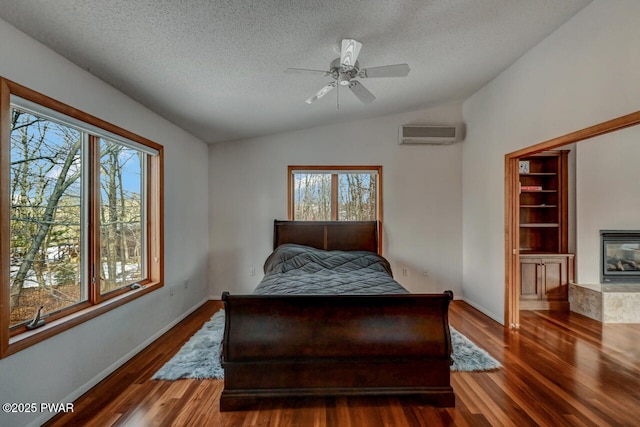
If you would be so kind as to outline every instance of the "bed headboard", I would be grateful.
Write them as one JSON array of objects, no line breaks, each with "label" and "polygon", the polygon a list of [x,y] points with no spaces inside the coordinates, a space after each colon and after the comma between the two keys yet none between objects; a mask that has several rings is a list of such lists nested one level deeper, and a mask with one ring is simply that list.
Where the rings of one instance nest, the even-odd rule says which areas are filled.
[{"label": "bed headboard", "polygon": [[274,249],[284,243],[294,243],[313,247],[325,250],[366,250],[380,254],[378,234],[378,221],[292,221],[274,220]]}]

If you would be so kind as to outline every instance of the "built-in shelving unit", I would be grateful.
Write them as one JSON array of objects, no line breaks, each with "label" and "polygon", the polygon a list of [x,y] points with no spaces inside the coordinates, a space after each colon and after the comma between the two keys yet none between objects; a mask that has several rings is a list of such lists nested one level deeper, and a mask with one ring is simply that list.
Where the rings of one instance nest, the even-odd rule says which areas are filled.
[{"label": "built-in shelving unit", "polygon": [[567,163],[567,151],[554,151],[541,153],[520,160],[520,253],[562,253],[567,251],[567,179],[566,175]]},{"label": "built-in shelving unit", "polygon": [[519,209],[521,282],[520,305],[521,309],[557,309],[568,310],[568,284],[574,280],[574,254],[566,254],[568,247],[567,161],[568,150],[544,152],[520,159],[520,199]]}]

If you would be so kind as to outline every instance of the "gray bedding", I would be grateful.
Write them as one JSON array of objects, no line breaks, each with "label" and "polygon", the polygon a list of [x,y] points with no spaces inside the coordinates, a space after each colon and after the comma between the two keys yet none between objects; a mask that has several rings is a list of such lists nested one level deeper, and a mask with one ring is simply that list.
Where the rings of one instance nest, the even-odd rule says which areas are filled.
[{"label": "gray bedding", "polygon": [[403,294],[410,293],[393,279],[389,262],[384,258],[372,252],[362,251],[326,251],[295,244],[286,244],[278,247],[267,259],[264,266],[265,275],[263,279],[255,290],[254,294],[268,295],[301,294],[311,295],[322,294]]}]

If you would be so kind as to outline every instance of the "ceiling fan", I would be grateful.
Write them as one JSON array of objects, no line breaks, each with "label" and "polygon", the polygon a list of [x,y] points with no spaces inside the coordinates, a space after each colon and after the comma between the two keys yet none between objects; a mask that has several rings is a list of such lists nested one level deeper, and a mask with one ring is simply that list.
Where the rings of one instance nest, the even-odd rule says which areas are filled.
[{"label": "ceiling fan", "polygon": [[343,39],[341,46],[341,56],[333,60],[330,64],[328,71],[297,68],[289,68],[285,69],[285,73],[307,73],[320,74],[326,77],[330,77],[334,80],[319,90],[316,94],[305,101],[308,105],[323,97],[328,93],[335,88],[346,87],[363,103],[371,103],[377,98],[361,83],[356,79],[388,77],[403,77],[407,76],[410,70],[408,64],[399,64],[360,69],[358,60],[357,59],[363,44],[355,39]]}]

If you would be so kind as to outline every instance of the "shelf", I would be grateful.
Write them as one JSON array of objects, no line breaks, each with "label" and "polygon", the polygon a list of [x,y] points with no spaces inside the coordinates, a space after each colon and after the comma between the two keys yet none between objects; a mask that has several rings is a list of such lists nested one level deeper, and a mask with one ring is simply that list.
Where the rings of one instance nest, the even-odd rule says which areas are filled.
[{"label": "shelf", "polygon": [[567,173],[567,151],[546,151],[521,159],[529,162],[529,169],[518,174],[519,182],[519,244],[521,253],[557,253],[561,251],[566,251],[567,245]]}]

